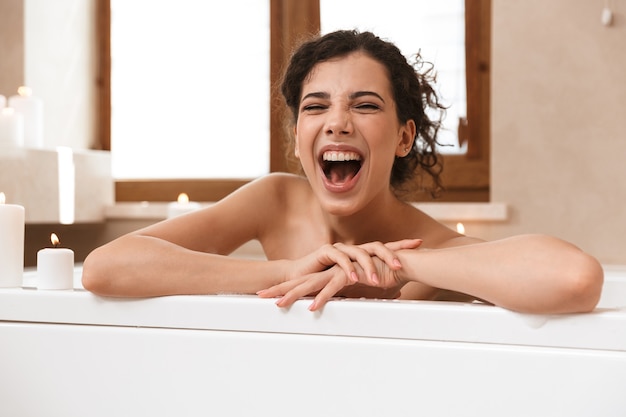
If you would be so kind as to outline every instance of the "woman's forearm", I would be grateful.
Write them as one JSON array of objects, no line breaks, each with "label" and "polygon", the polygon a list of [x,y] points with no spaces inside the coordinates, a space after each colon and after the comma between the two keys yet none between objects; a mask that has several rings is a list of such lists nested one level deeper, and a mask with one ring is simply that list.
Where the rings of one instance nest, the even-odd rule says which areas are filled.
[{"label": "woman's forearm", "polygon": [[112,296],[140,297],[185,294],[243,293],[250,294],[276,284],[284,274],[283,261],[263,261],[249,260],[189,250],[158,238],[147,236],[136,235],[125,237],[95,250],[86,258],[83,267],[83,284],[86,289],[99,295]]},{"label": "woman's forearm", "polygon": [[583,312],[592,310],[599,300],[603,279],[602,268],[596,260],[569,243],[552,237],[536,235],[525,235],[501,240],[435,250],[404,250],[397,253],[403,266],[399,278],[409,281],[417,281],[438,288],[465,293],[511,310],[533,313],[552,313]]}]

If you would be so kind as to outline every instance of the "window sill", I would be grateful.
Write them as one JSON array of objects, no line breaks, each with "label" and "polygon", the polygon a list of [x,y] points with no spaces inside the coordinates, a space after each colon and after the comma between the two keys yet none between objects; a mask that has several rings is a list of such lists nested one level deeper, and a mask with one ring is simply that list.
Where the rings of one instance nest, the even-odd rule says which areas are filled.
[{"label": "window sill", "polygon": [[[508,220],[508,206],[504,203],[491,202],[483,203],[441,203],[414,203],[413,205],[432,217],[439,221],[445,222],[468,221],[491,222],[500,222]],[[168,203],[162,202],[119,202],[105,208],[105,217],[109,220],[151,220],[160,221],[167,217]],[[201,203],[200,207],[207,207],[213,203]]]}]

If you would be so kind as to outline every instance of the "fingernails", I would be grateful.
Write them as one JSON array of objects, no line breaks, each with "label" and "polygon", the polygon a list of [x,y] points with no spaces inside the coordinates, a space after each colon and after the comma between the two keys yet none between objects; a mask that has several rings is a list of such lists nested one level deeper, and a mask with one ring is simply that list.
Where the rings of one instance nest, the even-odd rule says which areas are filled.
[{"label": "fingernails", "polygon": [[308,309],[310,310],[308,311],[313,311],[315,310],[317,306],[317,302],[314,300],[310,305]]},{"label": "fingernails", "polygon": [[372,274],[371,278],[373,283],[375,284],[379,284],[379,280],[377,275],[376,273],[372,273]]},{"label": "fingernails", "polygon": [[398,260],[400,259],[395,258],[393,261],[393,265],[398,268],[401,268],[402,266],[400,261]]},{"label": "fingernails", "polygon": [[356,272],[352,271],[350,275],[351,280],[354,282],[358,282],[358,274],[357,276]]}]

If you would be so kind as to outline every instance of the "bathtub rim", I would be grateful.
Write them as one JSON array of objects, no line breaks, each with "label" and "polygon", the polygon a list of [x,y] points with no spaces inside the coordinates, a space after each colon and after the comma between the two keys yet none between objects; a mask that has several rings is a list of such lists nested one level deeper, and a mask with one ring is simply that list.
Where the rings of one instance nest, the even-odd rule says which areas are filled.
[{"label": "bathtub rim", "polygon": [[[174,296],[137,299],[99,297],[80,288],[80,268],[76,269],[77,289],[65,291],[46,291],[29,288],[0,289],[0,321],[76,324],[86,325],[232,331],[320,335],[444,341],[626,351],[626,309],[614,306],[600,307],[590,313],[578,314],[544,315],[523,314],[497,307],[476,303],[393,300],[336,299],[328,303],[322,311],[313,313],[308,310],[311,299],[298,300],[290,309],[280,309],[274,305],[274,300],[248,295],[208,295]],[[609,267],[605,283],[607,289],[618,288],[621,296],[626,294],[626,278]],[[35,271],[28,271],[24,277],[32,280]]]}]

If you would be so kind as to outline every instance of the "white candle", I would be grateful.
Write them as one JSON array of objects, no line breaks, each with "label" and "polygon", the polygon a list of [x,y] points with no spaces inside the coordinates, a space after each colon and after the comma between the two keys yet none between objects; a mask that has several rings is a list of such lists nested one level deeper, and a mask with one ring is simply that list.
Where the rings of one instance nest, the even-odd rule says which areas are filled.
[{"label": "white candle", "polygon": [[5,147],[14,147],[23,145],[24,137],[24,132],[23,115],[15,112],[13,108],[7,107],[0,110],[0,148]]},{"label": "white candle", "polygon": [[43,135],[43,101],[39,98],[32,95],[32,90],[28,87],[23,86],[18,88],[18,94],[14,95],[9,98],[9,107],[15,108],[16,112],[23,114],[24,119],[24,146],[29,147],[41,148],[44,144]]},{"label": "white candle", "polygon": [[201,205],[197,202],[189,201],[189,196],[185,193],[180,193],[176,202],[170,202],[168,205],[167,214],[167,218],[171,218],[179,216],[199,209]]},{"label": "white candle", "polygon": [[21,287],[23,278],[24,256],[25,210],[23,206],[11,204],[5,204],[6,195],[0,191],[0,287]]},{"label": "white candle", "polygon": [[4,95],[0,95],[0,110],[2,110],[6,105],[6,97]]},{"label": "white candle", "polygon": [[44,290],[64,290],[73,289],[74,261],[74,252],[70,249],[58,247],[60,243],[57,236],[53,233],[50,237],[54,248],[45,248],[38,251],[37,256],[37,288]]}]

